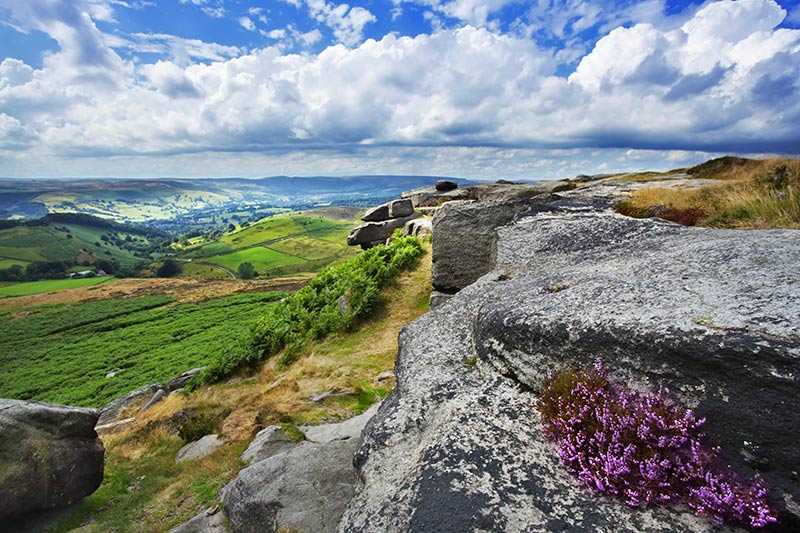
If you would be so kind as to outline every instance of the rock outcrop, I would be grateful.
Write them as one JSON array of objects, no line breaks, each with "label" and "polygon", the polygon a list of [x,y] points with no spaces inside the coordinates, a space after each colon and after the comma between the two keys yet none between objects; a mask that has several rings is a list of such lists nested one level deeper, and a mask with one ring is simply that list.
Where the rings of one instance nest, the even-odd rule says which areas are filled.
[{"label": "rock outcrop", "polygon": [[383,243],[392,235],[395,230],[401,229],[417,217],[410,199],[400,199],[388,202],[367,211],[362,218],[365,223],[353,229],[347,238],[347,243],[352,246],[359,245],[365,249],[375,245]]},{"label": "rock outcrop", "polygon": [[201,459],[206,457],[211,454],[224,443],[217,434],[209,434],[193,442],[188,443],[180,449],[176,455],[176,462],[179,463],[184,461]]},{"label": "rock outcrop", "polygon": [[223,489],[223,506],[234,533],[243,533],[284,530],[305,533],[323,533],[335,531],[343,513],[354,492],[357,478],[353,460],[363,428],[378,409],[377,404],[363,414],[340,423],[300,427],[307,439],[293,444],[280,429],[274,426],[260,432],[242,458],[251,464]]},{"label": "rock outcrop", "polygon": [[27,513],[61,507],[72,504],[95,491],[103,481],[104,449],[94,429],[99,415],[97,410],[2,399],[0,403],[0,518],[14,517]]},{"label": "rock outcrop", "polygon": [[450,211],[456,217],[467,211],[477,222],[495,226],[480,237],[491,248],[490,259],[477,264],[466,260],[463,273],[452,263],[444,286],[461,291],[402,330],[396,367],[397,387],[367,428],[355,459],[361,483],[340,524],[340,532],[589,531],[717,531],[711,523],[680,508],[635,509],[582,488],[559,463],[555,448],[543,437],[536,401],[543,380],[552,372],[571,365],[584,366],[601,356],[615,377],[636,388],[668,387],[672,394],[707,418],[707,434],[722,448],[726,462],[747,477],[759,472],[770,489],[770,501],[781,513],[778,530],[800,531],[800,459],[795,443],[800,423],[800,277],[800,240],[794,230],[736,231],[689,228],[655,220],[633,220],[600,209],[595,204],[553,198],[507,207],[515,216],[501,215],[502,207],[447,204],[434,221],[434,254],[439,239],[459,239],[465,248],[472,234],[442,235],[462,224],[443,225]]}]

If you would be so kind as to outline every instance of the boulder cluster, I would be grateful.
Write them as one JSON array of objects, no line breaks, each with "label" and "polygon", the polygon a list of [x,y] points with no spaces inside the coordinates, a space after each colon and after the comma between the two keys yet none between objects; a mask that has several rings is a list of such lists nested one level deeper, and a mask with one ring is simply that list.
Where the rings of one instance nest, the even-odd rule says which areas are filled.
[{"label": "boulder cluster", "polygon": [[407,224],[418,218],[410,199],[400,199],[385,203],[369,210],[362,217],[363,224],[355,228],[347,237],[347,243],[352,246],[359,245],[364,249],[386,242],[396,230],[405,228]]}]

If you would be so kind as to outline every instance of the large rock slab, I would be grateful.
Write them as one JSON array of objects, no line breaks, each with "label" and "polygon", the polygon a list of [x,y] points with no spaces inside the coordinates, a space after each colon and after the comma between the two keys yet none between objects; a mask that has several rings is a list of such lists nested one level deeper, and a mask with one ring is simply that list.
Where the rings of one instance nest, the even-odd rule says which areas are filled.
[{"label": "large rock slab", "polygon": [[790,446],[799,430],[800,276],[794,267],[800,260],[800,239],[791,231],[728,231],[687,228],[654,221],[636,221],[608,213],[561,210],[539,212],[498,230],[492,270],[439,307],[406,327],[400,335],[396,367],[397,387],[368,426],[356,457],[361,484],[340,523],[339,532],[373,531],[380,532],[546,531],[657,532],[718,530],[707,521],[678,508],[635,509],[583,489],[560,465],[555,449],[542,435],[535,394],[548,372],[570,363],[587,364],[599,355],[617,376],[640,388],[663,384],[709,419],[709,436],[728,450],[727,460],[747,476],[758,466],[771,489],[771,501],[783,511],[782,524],[786,531],[796,530],[799,457]]},{"label": "large rock slab", "polygon": [[286,434],[281,427],[272,425],[258,432],[253,440],[241,456],[243,462],[249,464],[263,460],[293,448],[297,443]]},{"label": "large rock slab", "polygon": [[[269,444],[277,442],[274,432],[267,432],[248,457],[253,463],[238,475],[223,491],[223,505],[232,529],[236,533],[249,533],[284,530],[302,533],[323,533],[335,531],[343,512],[354,492],[357,479],[353,459],[363,428],[378,409],[377,405],[360,415],[336,424],[301,427],[308,440],[302,441],[287,449],[283,448],[277,451]],[[267,458],[258,460],[259,454]]]},{"label": "large rock slab", "polygon": [[187,444],[180,449],[176,456],[176,462],[178,463],[190,460],[195,460],[204,458],[210,455],[224,443],[216,433],[204,436],[196,441]]},{"label": "large rock slab", "polygon": [[216,507],[204,510],[186,522],[177,527],[171,529],[169,533],[225,533],[229,530],[226,526],[226,519],[224,514],[219,507]]},{"label": "large rock slab", "polygon": [[99,415],[97,410],[2,399],[0,403],[0,517],[11,517],[31,512],[65,506],[76,502],[95,491],[103,480],[104,449],[94,429]]}]

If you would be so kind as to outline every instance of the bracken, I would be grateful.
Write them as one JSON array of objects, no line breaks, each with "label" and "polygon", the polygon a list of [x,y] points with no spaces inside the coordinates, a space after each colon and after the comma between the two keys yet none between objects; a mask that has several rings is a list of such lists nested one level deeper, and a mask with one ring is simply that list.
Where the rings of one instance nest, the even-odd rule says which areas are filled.
[{"label": "bracken", "polygon": [[719,463],[719,449],[708,446],[701,430],[705,420],[668,399],[664,390],[654,393],[644,393],[631,390],[610,380],[602,362],[598,361],[592,370],[562,372],[548,382],[538,402],[546,434],[557,446],[559,457],[568,470],[590,489],[622,499],[632,507],[685,503],[699,514],[709,517],[714,523],[760,528],[777,520],[766,499],[767,492],[760,479],[747,483]]}]

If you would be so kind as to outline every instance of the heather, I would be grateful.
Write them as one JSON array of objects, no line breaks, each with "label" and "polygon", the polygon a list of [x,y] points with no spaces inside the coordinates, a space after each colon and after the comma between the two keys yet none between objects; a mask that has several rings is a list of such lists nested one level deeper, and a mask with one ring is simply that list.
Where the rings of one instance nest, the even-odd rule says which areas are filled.
[{"label": "heather", "polygon": [[562,372],[548,382],[538,403],[547,436],[556,443],[561,461],[586,487],[609,496],[620,498],[633,507],[683,503],[715,523],[760,528],[776,520],[766,500],[767,492],[759,478],[747,483],[720,462],[719,449],[708,445],[702,429],[706,420],[667,398],[666,392],[648,393],[635,391],[610,380],[602,364],[598,362],[591,370]]}]

